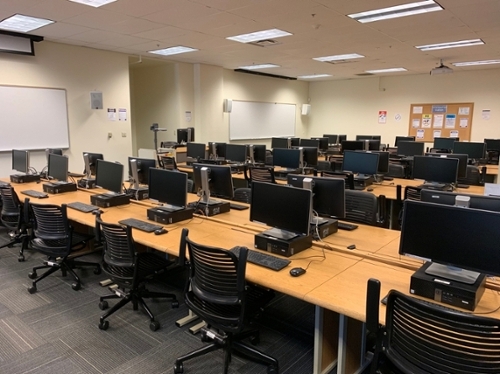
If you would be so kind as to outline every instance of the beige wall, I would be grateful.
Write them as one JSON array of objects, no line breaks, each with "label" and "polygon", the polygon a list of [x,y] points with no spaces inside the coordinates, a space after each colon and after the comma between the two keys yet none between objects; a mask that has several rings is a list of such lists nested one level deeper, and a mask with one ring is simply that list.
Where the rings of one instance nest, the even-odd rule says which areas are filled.
[{"label": "beige wall", "polygon": [[[106,159],[125,163],[132,149],[131,141],[129,81],[128,59],[126,55],[81,47],[47,42],[35,43],[36,56],[23,56],[4,53],[0,54],[0,84],[26,86],[63,88],[67,90],[70,143],[70,150],[63,151],[69,158],[69,169],[80,173],[83,169],[82,151],[86,151],[103,153]],[[106,108],[126,108],[129,117],[126,122],[108,120]],[[101,91],[103,94],[104,110],[94,110],[90,108],[90,91]],[[0,153],[0,175],[5,176],[11,174],[11,153]],[[46,165],[45,155],[43,151],[31,153],[31,165],[39,171]],[[108,132],[112,133],[112,138],[108,139]],[[10,125],[2,124],[2,129]],[[15,131],[15,123],[10,126]]]},{"label": "beige wall", "polygon": [[[356,134],[381,134],[383,142],[393,144],[395,135],[408,135],[410,103],[433,103],[474,102],[474,109],[471,141],[481,141],[486,137],[500,138],[500,117],[498,106],[500,99],[500,68],[463,72],[456,72],[452,74],[436,76],[424,75],[362,78],[357,80],[318,82],[310,83],[311,112],[307,136],[316,136],[324,133],[339,134],[347,134],[349,139],[354,139]],[[378,110],[387,110],[387,124],[378,124]],[[491,120],[484,120],[480,113],[484,109],[491,109]],[[396,114],[401,114],[401,120],[394,119]]]}]

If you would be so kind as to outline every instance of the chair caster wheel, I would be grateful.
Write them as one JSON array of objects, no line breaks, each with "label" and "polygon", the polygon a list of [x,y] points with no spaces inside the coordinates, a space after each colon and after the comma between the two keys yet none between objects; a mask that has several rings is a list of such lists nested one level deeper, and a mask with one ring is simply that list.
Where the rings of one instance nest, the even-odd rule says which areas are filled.
[{"label": "chair caster wheel", "polygon": [[102,310],[106,310],[108,307],[108,302],[106,301],[101,301],[99,304],[99,309]]},{"label": "chair caster wheel", "polygon": [[28,291],[30,294],[34,294],[37,290],[36,285],[32,285],[31,287],[28,287]]},{"label": "chair caster wheel", "polygon": [[267,374],[277,374],[278,372],[278,368],[273,365],[269,366],[268,366],[267,370]]},{"label": "chair caster wheel", "polygon": [[181,363],[177,364],[176,362],[174,365],[174,374],[182,374],[184,372],[183,368],[183,364]]},{"label": "chair caster wheel", "polygon": [[176,300],[171,302],[173,303],[171,304],[172,308],[179,308],[179,302]]},{"label": "chair caster wheel", "polygon": [[72,285],[72,289],[76,291],[79,290],[80,290],[81,286],[81,284],[79,283],[73,283]]},{"label": "chair caster wheel", "polygon": [[37,277],[37,272],[35,271],[31,272],[28,274],[28,276],[31,280],[32,279],[36,279]]},{"label": "chair caster wheel", "polygon": [[101,274],[102,270],[101,272],[101,268],[100,266],[98,267],[94,270],[94,274],[97,275]]},{"label": "chair caster wheel", "polygon": [[159,322],[155,321],[151,321],[149,326],[151,331],[155,331],[159,329],[160,327],[160,326]]},{"label": "chair caster wheel", "polygon": [[19,255],[21,256],[18,256],[18,262],[24,262],[25,261],[25,257],[23,255]]},{"label": "chair caster wheel", "polygon": [[100,330],[107,330],[109,326],[109,321],[105,320],[104,321],[100,321],[99,325],[98,326]]}]

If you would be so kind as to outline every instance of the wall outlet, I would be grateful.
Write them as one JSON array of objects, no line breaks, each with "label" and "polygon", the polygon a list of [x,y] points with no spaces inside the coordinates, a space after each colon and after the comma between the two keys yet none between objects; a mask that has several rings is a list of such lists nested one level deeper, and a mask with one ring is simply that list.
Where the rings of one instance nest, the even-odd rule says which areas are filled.
[{"label": "wall outlet", "polygon": [[108,139],[112,138],[112,133],[110,132],[108,132],[108,136],[107,134]]},{"label": "wall outlet", "polygon": [[126,137],[128,135],[126,133],[122,133],[122,137]]}]

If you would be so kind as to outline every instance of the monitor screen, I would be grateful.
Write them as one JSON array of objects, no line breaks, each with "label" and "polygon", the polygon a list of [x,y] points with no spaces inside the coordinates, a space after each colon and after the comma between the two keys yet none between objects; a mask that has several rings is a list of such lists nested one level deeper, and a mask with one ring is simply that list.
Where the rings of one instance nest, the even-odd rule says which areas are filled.
[{"label": "monitor screen", "polygon": [[[226,156],[226,143],[216,142],[209,142],[208,145],[208,150],[210,157],[215,158],[225,158]],[[215,148],[215,155],[214,152],[214,146]]]},{"label": "monitor screen", "polygon": [[425,144],[424,142],[408,141],[401,141],[398,143],[397,150],[397,155],[404,156],[409,156],[424,155],[424,148]]},{"label": "monitor screen", "polygon": [[380,140],[376,139],[371,139],[373,140],[367,140],[368,144],[368,150],[377,151],[381,150],[380,149],[380,144],[381,144]]},{"label": "monitor screen", "polygon": [[276,184],[267,183],[253,182],[252,189],[250,211],[250,220],[266,224],[266,225],[298,234],[307,235],[309,234],[311,202],[311,191],[305,189]]},{"label": "monitor screen", "polygon": [[314,147],[299,147],[302,149],[303,159],[303,165],[304,167],[311,166],[317,166],[318,162],[318,148]]},{"label": "monitor screen", "polygon": [[27,175],[29,172],[29,151],[25,150],[17,150],[13,149],[12,152],[12,169],[17,171],[26,173]]},{"label": "monitor screen", "polygon": [[121,193],[122,191],[123,178],[124,166],[120,163],[97,160],[96,179],[96,185],[102,188],[110,191],[116,193]]},{"label": "monitor screen", "polygon": [[485,158],[486,148],[486,144],[483,142],[455,142],[453,146],[453,153],[466,154],[472,159],[480,159]]},{"label": "monitor screen", "polygon": [[300,149],[293,149],[277,148],[273,150],[273,166],[280,166],[286,168],[295,169],[299,169],[301,162],[301,153]]},{"label": "monitor screen", "polygon": [[271,140],[271,147],[272,149],[277,148],[288,148],[290,147],[288,138],[283,138],[273,137]]},{"label": "monitor screen", "polygon": [[54,154],[62,156],[63,154],[63,153],[62,149],[58,148],[57,149],[49,148],[45,150],[46,154],[47,162],[48,164],[49,154]]},{"label": "monitor screen", "polygon": [[369,175],[373,175],[377,174],[378,166],[379,154],[371,152],[345,151],[343,159],[343,171],[348,171],[354,173],[364,174]]},{"label": "monitor screen", "polygon": [[356,135],[356,140],[381,140],[381,136],[379,135]]},{"label": "monitor screen", "polygon": [[187,143],[187,152],[186,156],[197,160],[204,159],[206,158],[206,144],[202,143],[196,143],[191,142]]},{"label": "monitor screen", "polygon": [[320,144],[319,140],[310,138],[312,139],[300,139],[300,143],[299,143],[301,147],[312,147],[319,148],[319,144]]},{"label": "monitor screen", "polygon": [[152,159],[139,158],[135,157],[130,157],[129,155],[128,159],[129,169],[129,177],[133,177],[132,176],[131,160],[136,160],[137,167],[138,171],[138,179],[137,183],[147,185],[149,181],[149,168],[156,168],[156,160]]},{"label": "monitor screen", "polygon": [[328,143],[331,145],[340,144],[339,141],[339,135],[327,134],[323,134],[323,137],[326,137],[328,139]]},{"label": "monitor screen", "polygon": [[48,165],[48,177],[55,179],[62,182],[66,182],[68,174],[68,158],[66,157],[54,154],[49,154]]},{"label": "monitor screen", "polygon": [[190,128],[177,129],[177,143],[181,144],[182,143],[194,142],[194,133],[195,131],[193,127],[188,127]]},{"label": "monitor screen", "polygon": [[230,166],[226,165],[212,165],[193,163],[193,178],[196,192],[202,188],[201,175],[201,168],[206,166],[209,170],[208,174],[210,194],[217,197],[228,199],[232,199],[234,195],[233,183]]},{"label": "monitor screen", "polygon": [[473,194],[456,193],[443,191],[438,191],[426,189],[421,189],[421,201],[449,205],[455,205],[456,197],[459,196],[465,196],[470,198],[469,203],[469,208],[474,209],[480,209],[498,212],[500,212],[500,198],[498,197],[477,195]]},{"label": "monitor screen", "polygon": [[500,213],[483,210],[458,207],[417,201],[405,200],[403,214],[399,253],[403,255],[409,255],[443,264],[497,276],[500,275],[500,252],[497,247],[500,242]]},{"label": "monitor screen", "polygon": [[341,219],[345,218],[345,179],[341,178],[313,177],[306,175],[288,174],[287,179],[288,184],[299,188],[303,188],[303,178],[311,178],[313,181],[313,208],[318,215]]},{"label": "monitor screen", "polygon": [[164,203],[178,207],[185,207],[187,204],[187,174],[182,172],[153,168],[149,168],[149,198],[151,199],[158,200],[160,203]]},{"label": "monitor screen", "polygon": [[364,142],[362,141],[349,141],[345,140],[341,142],[341,152],[348,151],[360,150],[364,150]]},{"label": "monitor screen", "polygon": [[230,144],[226,144],[225,158],[229,161],[243,163],[246,161],[247,155],[247,149],[246,145]]},{"label": "monitor screen", "polygon": [[486,143],[486,150],[489,151],[499,151],[500,153],[500,139],[484,139],[484,143]]},{"label": "monitor screen", "polygon": [[411,141],[415,141],[415,136],[396,136],[395,141],[395,146],[396,148],[399,144],[399,142],[404,141],[406,142]]},{"label": "monitor screen", "polygon": [[311,138],[311,139],[320,141],[319,142],[319,150],[323,151],[327,151],[328,150],[329,140],[327,137],[313,137],[315,138]]},{"label": "monitor screen", "polygon": [[379,155],[379,159],[378,163],[377,172],[379,174],[385,174],[389,172],[389,152],[383,151],[373,151],[373,153],[375,153]]},{"label": "monitor screen", "polygon": [[452,150],[454,144],[456,140],[457,142],[457,138],[451,138],[435,137],[434,139],[433,148],[442,149]]},{"label": "monitor screen", "polygon": [[437,157],[415,156],[413,162],[412,175],[414,179],[421,179],[428,182],[445,183],[449,184],[456,183],[458,171],[458,164],[459,162],[457,158],[443,158]]},{"label": "monitor screen", "polygon": [[95,175],[96,173],[97,160],[104,160],[103,154],[98,153],[84,152],[83,151],[84,158],[86,153],[87,154],[89,159],[89,163],[90,173],[91,175]]},{"label": "monitor screen", "polygon": [[[255,163],[261,163],[265,164],[266,162],[266,145],[262,144],[253,144],[253,158]],[[250,151],[250,147],[248,146],[249,151]]]},{"label": "monitor screen", "polygon": [[293,146],[299,146],[300,144],[300,138],[296,137],[292,137],[288,139],[290,139],[290,145]]},{"label": "monitor screen", "polygon": [[458,154],[452,153],[454,154],[442,153],[426,153],[425,156],[444,158],[455,158],[459,160],[458,169],[458,173],[457,177],[460,178],[465,178],[467,175],[468,155],[464,154]]}]

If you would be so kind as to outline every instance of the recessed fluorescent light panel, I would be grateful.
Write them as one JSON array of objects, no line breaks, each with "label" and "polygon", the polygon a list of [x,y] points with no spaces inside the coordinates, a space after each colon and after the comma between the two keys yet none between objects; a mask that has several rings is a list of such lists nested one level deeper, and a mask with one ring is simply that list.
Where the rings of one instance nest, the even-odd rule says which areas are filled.
[{"label": "recessed fluorescent light panel", "polygon": [[79,3],[97,8],[102,6],[116,1],[117,0],[69,0],[72,2]]},{"label": "recessed fluorescent light panel", "polygon": [[194,49],[189,47],[179,46],[174,46],[176,47],[172,47],[163,49],[149,51],[149,53],[151,53],[165,56],[178,54],[196,51],[198,51],[198,49]]},{"label": "recessed fluorescent light panel", "polygon": [[464,40],[460,41],[443,43],[435,44],[424,45],[420,46],[416,46],[416,48],[421,50],[422,51],[426,51],[444,49],[460,47],[473,46],[478,45],[482,45],[485,43],[480,39],[472,39],[470,40]]},{"label": "recessed fluorescent light panel", "polygon": [[243,66],[239,67],[239,69],[252,70],[262,69],[279,67],[279,65],[271,64],[258,64],[260,65],[255,65]]},{"label": "recessed fluorescent light panel", "polygon": [[473,66],[482,65],[499,64],[500,62],[500,60],[484,60],[482,61],[463,62],[453,63],[451,64],[458,67],[463,66]]},{"label": "recessed fluorescent light panel", "polygon": [[322,78],[331,77],[331,75],[327,74],[318,74],[314,75],[306,75],[296,77],[299,79],[311,79]]},{"label": "recessed fluorescent light panel", "polygon": [[383,20],[408,16],[425,13],[443,10],[443,8],[433,0],[427,0],[390,7],[347,15],[351,18],[361,23],[366,23]]},{"label": "recessed fluorescent light panel", "polygon": [[403,68],[387,68],[387,69],[369,70],[365,71],[365,72],[373,74],[383,73],[400,72],[407,71],[407,69]]},{"label": "recessed fluorescent light panel", "polygon": [[339,61],[343,60],[361,58],[365,57],[365,56],[354,53],[353,54],[349,54],[337,55],[314,58],[312,59],[314,60],[324,62],[335,61]]},{"label": "recessed fluorescent light panel", "polygon": [[36,18],[17,14],[0,22],[0,29],[12,31],[17,32],[28,32],[55,22],[47,19]]},{"label": "recessed fluorescent light panel", "polygon": [[290,33],[282,30],[276,29],[270,29],[268,30],[264,30],[247,34],[237,35],[238,36],[227,37],[226,39],[235,41],[243,43],[247,43],[276,38],[293,35]]}]

